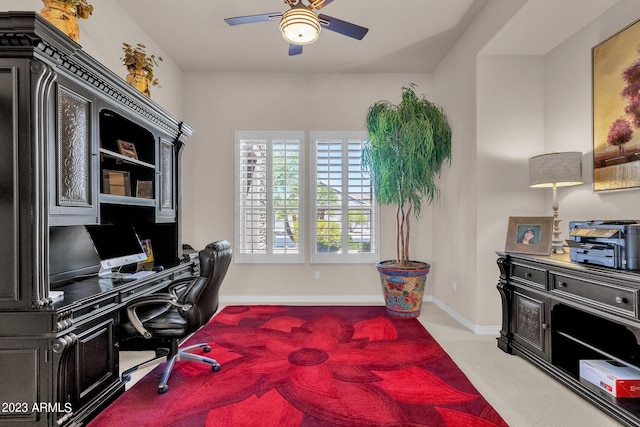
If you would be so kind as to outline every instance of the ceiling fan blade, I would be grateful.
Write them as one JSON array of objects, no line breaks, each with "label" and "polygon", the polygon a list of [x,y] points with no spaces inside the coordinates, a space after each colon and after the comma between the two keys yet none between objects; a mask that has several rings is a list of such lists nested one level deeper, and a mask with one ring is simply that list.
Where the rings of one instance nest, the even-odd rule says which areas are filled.
[{"label": "ceiling fan blade", "polygon": [[281,19],[283,13],[279,12],[265,14],[244,16],[227,18],[224,19],[227,24],[232,25],[247,24],[252,23],[272,21]]},{"label": "ceiling fan blade", "polygon": [[290,44],[289,45],[289,56],[291,56],[298,55],[302,53],[303,47],[302,45]]},{"label": "ceiling fan blade", "polygon": [[360,40],[368,33],[368,29],[352,23],[328,16],[327,15],[319,14],[320,23],[323,27],[327,29],[341,34],[350,37]]}]

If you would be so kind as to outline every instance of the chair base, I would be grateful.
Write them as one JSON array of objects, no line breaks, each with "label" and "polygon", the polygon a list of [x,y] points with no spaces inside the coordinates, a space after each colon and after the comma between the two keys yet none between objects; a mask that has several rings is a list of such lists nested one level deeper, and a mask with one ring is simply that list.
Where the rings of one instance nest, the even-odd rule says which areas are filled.
[{"label": "chair base", "polygon": [[167,362],[158,385],[158,393],[161,394],[168,392],[168,379],[176,362],[182,360],[204,363],[212,366],[212,371],[216,372],[221,369],[220,364],[214,359],[191,353],[194,349],[202,349],[206,354],[212,350],[208,343],[201,343],[189,346],[182,349],[178,348],[178,343],[174,341],[169,349],[164,348],[156,350],[156,357],[126,370],[122,374],[122,379],[125,383],[131,380],[131,374],[136,371],[153,365],[165,361]]}]

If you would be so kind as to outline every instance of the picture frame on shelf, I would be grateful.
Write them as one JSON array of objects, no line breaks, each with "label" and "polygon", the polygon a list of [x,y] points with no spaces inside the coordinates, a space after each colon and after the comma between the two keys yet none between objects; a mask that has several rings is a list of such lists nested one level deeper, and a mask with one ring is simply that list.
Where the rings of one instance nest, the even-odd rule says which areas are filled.
[{"label": "picture frame on shelf", "polygon": [[640,51],[637,46],[640,35],[640,19],[592,48],[592,66],[593,188],[594,192],[640,188],[640,106],[637,96],[640,77]]},{"label": "picture frame on shelf", "polygon": [[118,171],[105,169],[103,172],[103,193],[106,194],[124,196],[131,196],[130,174],[126,171]]},{"label": "picture frame on shelf", "polygon": [[154,258],[153,251],[150,239],[141,239],[140,242],[147,256],[146,260],[137,263],[137,271],[147,270],[148,271],[153,270],[154,266]]},{"label": "picture frame on shelf", "polygon": [[552,240],[553,220],[553,216],[519,216],[509,218],[505,248],[505,252],[541,255],[549,255],[551,252]]},{"label": "picture frame on shelf", "polygon": [[118,149],[120,154],[126,157],[132,158],[133,159],[138,160],[138,157],[136,149],[135,144],[130,142],[118,139],[117,142]]},{"label": "picture frame on shelf", "polygon": [[153,185],[152,181],[142,181],[138,180],[136,184],[136,197],[140,198],[151,199],[153,198]]}]

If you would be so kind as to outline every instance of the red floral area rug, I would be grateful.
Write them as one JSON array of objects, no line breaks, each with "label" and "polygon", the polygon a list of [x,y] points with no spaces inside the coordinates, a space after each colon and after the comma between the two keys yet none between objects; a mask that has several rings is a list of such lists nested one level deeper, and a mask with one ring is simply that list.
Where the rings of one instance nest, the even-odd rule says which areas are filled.
[{"label": "red floral area rug", "polygon": [[169,380],[167,394],[157,395],[157,381],[164,364],[158,367],[127,391],[90,423],[90,427],[109,426],[358,426],[508,426],[501,417],[478,392],[463,373],[416,319],[400,319],[387,316],[385,307],[309,306],[227,306],[184,345],[207,341],[213,349],[208,355],[222,364],[220,372],[213,372],[206,365],[183,361],[177,363]]}]

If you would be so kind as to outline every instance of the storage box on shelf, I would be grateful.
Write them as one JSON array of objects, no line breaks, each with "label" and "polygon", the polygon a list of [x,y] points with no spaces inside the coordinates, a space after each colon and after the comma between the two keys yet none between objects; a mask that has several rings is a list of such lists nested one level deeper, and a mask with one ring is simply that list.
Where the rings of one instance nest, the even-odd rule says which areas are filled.
[{"label": "storage box on shelf", "polygon": [[634,367],[622,363],[615,360],[580,360],[580,381],[595,385],[597,389],[605,392],[607,396],[618,398],[640,398],[640,370]]}]

